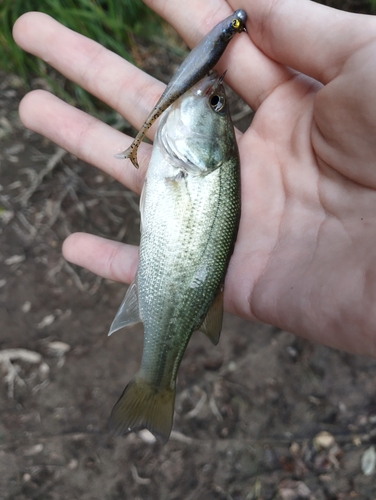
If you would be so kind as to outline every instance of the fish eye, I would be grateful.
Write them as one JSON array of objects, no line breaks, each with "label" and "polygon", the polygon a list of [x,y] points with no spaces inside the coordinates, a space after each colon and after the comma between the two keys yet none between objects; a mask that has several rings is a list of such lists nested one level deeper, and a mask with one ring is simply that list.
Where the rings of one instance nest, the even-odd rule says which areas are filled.
[{"label": "fish eye", "polygon": [[210,105],[215,112],[219,112],[220,111],[224,108],[226,101],[224,97],[216,94],[213,94],[210,98]]},{"label": "fish eye", "polygon": [[239,19],[233,19],[232,24],[232,25],[234,29],[238,29],[240,27],[240,23]]}]

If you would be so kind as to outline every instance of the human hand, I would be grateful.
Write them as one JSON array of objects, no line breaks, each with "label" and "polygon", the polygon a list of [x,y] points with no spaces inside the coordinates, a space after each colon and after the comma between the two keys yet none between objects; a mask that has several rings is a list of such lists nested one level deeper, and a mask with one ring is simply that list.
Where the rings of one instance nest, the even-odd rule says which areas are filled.
[{"label": "human hand", "polygon": [[[217,23],[239,7],[248,13],[247,33],[234,38],[220,61],[219,70],[228,69],[226,81],[257,113],[250,128],[238,138],[242,172],[242,213],[237,241],[225,281],[225,309],[243,317],[271,324],[318,342],[353,352],[376,356],[376,313],[373,303],[376,292],[376,142],[374,138],[376,130],[376,18],[338,12],[306,0],[210,0],[204,3],[192,0],[183,4],[178,0],[146,0],[148,4],[170,23],[191,47]],[[15,41],[24,49],[40,57],[115,109],[138,129],[163,90],[163,85],[97,44],[65,28],[43,14],[29,13],[19,18],[14,28]],[[43,91],[33,91],[20,104],[20,117],[27,127],[44,135],[77,156],[105,171],[134,191],[140,192],[151,148],[143,143],[138,152],[139,172],[130,163],[114,159],[113,155],[131,144],[130,138]],[[138,248],[77,232],[65,241],[63,251],[67,259],[107,278],[129,283],[137,272]],[[154,126],[148,136],[153,138]]]}]

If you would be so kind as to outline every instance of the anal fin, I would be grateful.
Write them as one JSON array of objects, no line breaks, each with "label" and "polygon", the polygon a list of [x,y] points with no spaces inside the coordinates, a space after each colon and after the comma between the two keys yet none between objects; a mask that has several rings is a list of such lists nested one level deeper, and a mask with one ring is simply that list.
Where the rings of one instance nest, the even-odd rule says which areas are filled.
[{"label": "anal fin", "polygon": [[202,332],[209,338],[214,345],[218,344],[222,327],[223,315],[223,285],[222,285],[216,295],[212,303],[204,320],[199,329]]}]

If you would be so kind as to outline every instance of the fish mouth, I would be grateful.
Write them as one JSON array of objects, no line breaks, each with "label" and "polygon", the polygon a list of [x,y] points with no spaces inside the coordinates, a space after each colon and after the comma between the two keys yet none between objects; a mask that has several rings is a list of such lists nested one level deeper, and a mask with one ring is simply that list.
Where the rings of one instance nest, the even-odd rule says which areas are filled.
[{"label": "fish mouth", "polygon": [[223,80],[226,74],[227,70],[219,77],[217,71],[213,70],[213,71],[209,72],[205,77],[192,87],[191,92],[195,95],[199,96],[208,95],[216,89],[223,84]]}]

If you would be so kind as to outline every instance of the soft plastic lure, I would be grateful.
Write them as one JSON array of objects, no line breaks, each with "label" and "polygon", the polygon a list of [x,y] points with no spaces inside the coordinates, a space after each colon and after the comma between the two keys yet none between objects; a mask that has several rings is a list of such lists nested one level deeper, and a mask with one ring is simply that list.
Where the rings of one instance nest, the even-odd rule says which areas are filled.
[{"label": "soft plastic lure", "polygon": [[217,63],[226,48],[228,44],[235,34],[245,31],[245,23],[248,16],[244,10],[239,9],[215,26],[193,49],[179,67],[133,141],[130,147],[121,153],[116,155],[117,158],[124,159],[129,158],[135,167],[139,167],[137,160],[137,151],[140,144],[147,131],[158,117],[175,101],[189,89],[205,76]]}]

